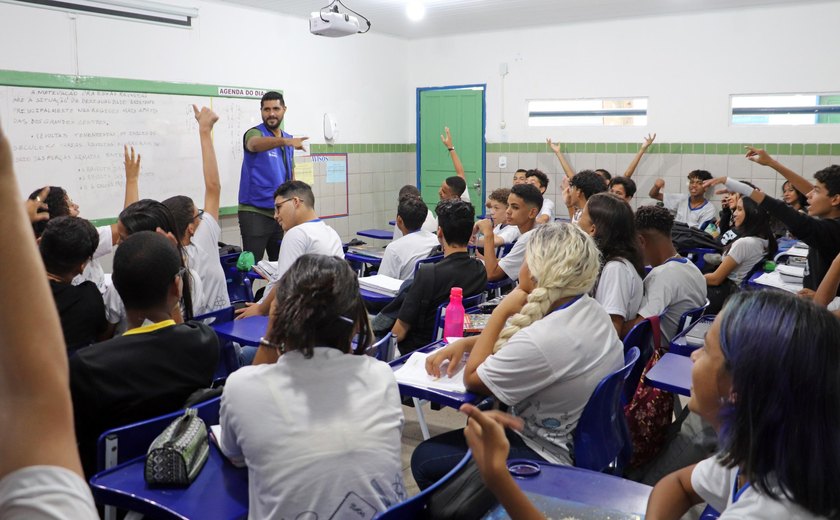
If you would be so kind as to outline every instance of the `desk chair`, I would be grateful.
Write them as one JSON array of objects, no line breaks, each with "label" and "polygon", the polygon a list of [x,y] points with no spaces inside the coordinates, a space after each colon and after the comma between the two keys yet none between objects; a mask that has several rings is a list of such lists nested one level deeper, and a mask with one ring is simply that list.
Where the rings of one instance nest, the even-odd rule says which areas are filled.
[{"label": "desk chair", "polygon": [[678,252],[690,260],[702,271],[705,266],[704,254],[720,254],[720,251],[710,248],[692,248]]},{"label": "desk chair", "polygon": [[[365,353],[381,361],[389,362],[395,359],[397,346],[396,335],[392,334],[386,334],[385,336],[367,348]],[[354,339],[353,348],[355,350],[357,343]]]},{"label": "desk chair", "polygon": [[440,262],[444,257],[441,253],[440,255],[436,255],[420,259],[416,261],[412,277],[416,278],[417,273],[419,269],[422,264],[432,264]]},{"label": "desk chair", "polygon": [[[424,440],[430,439],[430,433],[425,419],[424,412],[422,408],[428,401],[414,397],[412,398],[417,415],[417,418]],[[432,343],[442,339],[445,317],[445,309],[449,302],[448,301],[438,306],[436,314]],[[485,301],[485,293],[479,294],[463,299],[463,304],[465,308],[465,313],[470,312],[480,312],[477,306]]]},{"label": "desk chair", "polygon": [[642,372],[653,354],[653,333],[651,321],[649,319],[645,319],[636,324],[625,337],[623,341],[625,356],[626,357],[634,347],[639,349],[640,353],[638,361],[633,368],[627,378],[623,393],[623,400],[624,404],[630,403],[634,396],[640,380]]},{"label": "desk chair", "polygon": [[[708,307],[710,302],[707,298],[704,305],[687,311],[681,315],[676,332],[678,334],[690,326],[700,318]],[[745,278],[745,280],[749,278]]]},{"label": "desk chair", "polygon": [[596,471],[605,471],[610,470],[620,474],[625,463],[629,460],[631,441],[623,409],[622,394],[627,379],[640,357],[640,350],[633,346],[625,356],[625,365],[601,380],[586,405],[574,433],[574,466]]},{"label": "desk chair", "polygon": [[410,520],[426,518],[429,516],[427,511],[430,498],[438,489],[446,484],[454,478],[467,464],[472,456],[471,451],[468,451],[462,460],[451,470],[439,480],[418,494],[401,503],[392,506],[388,509],[380,514],[374,517],[375,520]]},{"label": "desk chair", "polygon": [[[184,410],[179,410],[172,413],[105,431],[99,437],[97,444],[97,473],[113,467],[146,454],[151,443],[170,423],[183,414]],[[218,424],[219,418],[221,397],[217,397],[193,406],[197,411],[197,415],[204,421],[207,426]],[[105,520],[114,520],[116,516],[116,509],[111,506],[105,506]]]},{"label": "desk chair", "polygon": [[[225,378],[240,367],[239,357],[233,342],[217,336],[219,340],[220,353],[219,360],[219,364],[214,375],[214,379]],[[234,306],[221,309],[195,317],[193,321],[201,322],[207,325],[219,324],[233,321],[234,317]]]},{"label": "desk chair", "polygon": [[254,301],[254,297],[252,289],[251,281],[244,272],[238,270],[236,263],[239,257],[239,252],[231,254],[220,256],[220,261],[225,273],[228,294],[232,304],[244,302],[250,302]]}]

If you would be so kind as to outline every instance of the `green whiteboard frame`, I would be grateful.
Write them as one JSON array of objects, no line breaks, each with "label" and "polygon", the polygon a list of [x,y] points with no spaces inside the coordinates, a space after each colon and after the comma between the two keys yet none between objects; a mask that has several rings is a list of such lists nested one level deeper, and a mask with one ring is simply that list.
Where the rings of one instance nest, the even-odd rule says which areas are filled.
[{"label": "green whiteboard frame", "polygon": [[[240,98],[261,99],[263,91],[272,90],[284,94],[282,89],[184,83],[92,76],[72,75],[22,71],[0,70],[0,85],[5,86],[107,91],[200,96],[219,98]],[[94,225],[99,226],[117,223],[117,217],[91,220]],[[238,211],[238,206],[220,207],[220,215],[235,215]],[[240,91],[243,93],[219,94],[221,88]],[[253,92],[252,96],[247,94]]]}]

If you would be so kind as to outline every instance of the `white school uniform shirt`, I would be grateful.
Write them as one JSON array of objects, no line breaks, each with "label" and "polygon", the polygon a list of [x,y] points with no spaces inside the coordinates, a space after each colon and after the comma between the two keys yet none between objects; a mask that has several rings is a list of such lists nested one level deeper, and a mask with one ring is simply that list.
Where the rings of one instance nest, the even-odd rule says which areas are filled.
[{"label": "white school uniform shirt", "polygon": [[0,482],[0,518],[7,520],[61,520],[65,519],[94,520],[99,518],[93,500],[90,489],[82,477],[66,468],[56,466],[38,465],[21,468],[6,475]]},{"label": "white school uniform shirt", "polygon": [[[433,211],[429,210],[427,213],[426,219],[421,227],[421,230],[436,234],[438,227],[438,223]],[[393,240],[396,240],[403,236],[397,225],[395,223],[394,228]]]},{"label": "white school uniform shirt", "polygon": [[549,215],[549,223],[554,222],[555,216],[555,206],[554,202],[550,199],[544,197],[542,206],[539,215]]},{"label": "white school uniform shirt", "polygon": [[[803,508],[785,499],[775,500],[761,493],[752,484],[741,490],[735,490],[739,468],[727,468],[718,461],[715,455],[698,463],[693,470],[691,476],[691,484],[695,492],[709,505],[721,513],[719,519],[724,520],[760,520],[771,519],[806,520],[823,518],[812,514]],[[784,497],[779,491],[778,496]]]},{"label": "white school uniform shirt", "polygon": [[407,498],[402,476],[400,439],[404,421],[397,383],[390,366],[369,356],[353,356],[328,347],[315,347],[312,359],[307,359],[298,351],[286,352],[276,363],[243,367],[228,378],[221,403],[220,422],[222,431],[221,450],[230,460],[247,464],[249,476],[249,519],[338,518],[368,519]]},{"label": "white school uniform shirt", "polygon": [[663,203],[666,208],[672,211],[676,211],[675,221],[685,223],[690,227],[699,228],[700,225],[710,220],[715,220],[717,216],[717,211],[713,203],[709,200],[705,200],[704,204],[698,208],[691,208],[689,203],[690,195],[686,194],[672,193],[663,194]]},{"label": "white school uniform shirt", "polygon": [[573,434],[585,406],[600,381],[623,365],[623,346],[608,315],[594,299],[587,295],[582,296],[514,334],[500,350],[485,359],[477,370],[477,375],[494,396],[512,407],[510,412],[524,420],[524,428],[521,434],[526,444],[550,462],[570,465]]},{"label": "white school uniform shirt", "polygon": [[319,254],[344,258],[343,245],[337,232],[332,228],[328,226],[320,219],[316,218],[310,221],[298,224],[285,233],[281,244],[276,271],[269,283],[260,302],[262,302],[269,293],[299,257],[305,254]]},{"label": "white school uniform shirt", "polygon": [[736,285],[739,285],[752,268],[759,262],[764,259],[767,253],[768,240],[753,236],[738,237],[732,244],[724,256],[729,256],[739,265],[728,275],[728,279],[732,280]]},{"label": "white school uniform shirt", "polygon": [[519,238],[521,234],[519,230],[518,226],[511,225],[507,224],[499,224],[494,227],[494,235],[503,237],[504,244],[511,244]]},{"label": "white school uniform shirt", "polygon": [[379,274],[402,280],[413,278],[416,261],[427,257],[432,249],[440,245],[437,235],[424,231],[422,229],[411,233],[389,243],[385,250],[383,258],[378,270]]},{"label": "white school uniform shirt", "polygon": [[[106,320],[111,324],[116,324],[115,335],[119,335],[123,333],[127,330],[127,315],[124,303],[112,281],[110,275],[106,279],[106,290],[103,295],[103,299],[105,306]],[[189,269],[191,280],[190,291],[193,307],[193,315],[196,316],[210,312],[202,302],[205,302],[203,286],[202,281],[198,273],[193,269]],[[180,311],[184,311],[183,304]]]},{"label": "white school uniform shirt", "polygon": [[677,333],[677,327],[682,314],[689,310],[705,305],[707,294],[707,288],[706,281],[699,269],[686,258],[671,258],[661,265],[653,268],[644,279],[644,294],[638,314],[646,318],[656,315],[661,315],[667,307],[668,311],[661,321],[661,328],[663,343],[670,342],[671,338]]},{"label": "white school uniform shirt", "polygon": [[227,289],[226,275],[220,261],[218,251],[218,242],[221,235],[221,228],[214,217],[205,213],[199,226],[189,245],[185,247],[189,267],[197,272],[202,281],[204,301],[198,303],[206,312],[210,312],[229,307],[231,303]]},{"label": "white school uniform shirt", "polygon": [[103,297],[107,289],[106,279],[104,271],[97,259],[113,252],[113,241],[111,225],[96,227],[99,238],[99,243],[91,259],[85,266],[83,272],[72,280],[72,285],[78,285],[86,281],[91,281],[96,285]]},{"label": "white school uniform shirt", "polygon": [[644,291],[642,279],[633,266],[627,259],[622,258],[607,262],[602,269],[597,285],[594,296],[608,314],[622,316],[626,321],[636,318],[641,305]]},{"label": "white school uniform shirt", "polygon": [[521,235],[511,249],[509,253],[498,261],[500,267],[511,280],[518,280],[519,272],[525,257],[527,243],[534,230],[532,229]]}]

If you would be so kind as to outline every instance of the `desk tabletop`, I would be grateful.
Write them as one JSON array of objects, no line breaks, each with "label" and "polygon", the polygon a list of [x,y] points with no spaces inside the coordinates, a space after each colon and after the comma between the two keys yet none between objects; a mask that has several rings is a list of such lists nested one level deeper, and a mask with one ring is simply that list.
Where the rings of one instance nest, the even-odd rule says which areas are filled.
[{"label": "desk tabletop", "polygon": [[[526,492],[538,508],[552,518],[637,518],[645,513],[648,499],[652,488],[646,485],[605,474],[578,468],[533,461],[527,461],[540,467],[540,472],[534,476],[514,478],[521,489]],[[497,519],[508,518],[502,507],[498,506],[484,518]],[[523,461],[513,459],[508,461],[508,466]]]},{"label": "desk tabletop", "polygon": [[[468,392],[464,393],[453,392],[422,387],[398,382],[399,389],[401,395],[405,397],[414,397],[458,409],[464,403],[475,404],[481,402],[484,398],[484,396]],[[389,363],[394,371],[400,368],[407,360],[411,356],[411,352],[394,360]],[[443,341],[437,341],[417,350],[428,354],[444,345]]]},{"label": "desk tabletop", "polygon": [[347,251],[344,256],[345,260],[352,261],[374,265],[378,265],[382,263],[382,258],[370,255],[366,255],[358,252],[353,252]]},{"label": "desk tabletop", "polygon": [[215,445],[211,443],[207,462],[191,485],[186,488],[152,488],[147,486],[144,480],[145,457],[138,458],[95,475],[90,481],[93,494],[97,502],[139,512],[152,518],[183,519],[211,518],[229,520],[246,518],[248,513],[248,473],[246,468],[237,468],[227,461]]},{"label": "desk tabletop", "polygon": [[363,300],[368,302],[375,303],[387,303],[393,300],[396,296],[376,292],[362,288],[360,288],[360,293]]},{"label": "desk tabletop", "polygon": [[253,316],[247,318],[214,325],[212,327],[217,335],[225,339],[237,342],[243,345],[255,346],[259,344],[259,339],[264,336],[268,325],[268,316]]},{"label": "desk tabletop", "polygon": [[358,231],[357,230],[356,234],[364,237],[377,239],[384,240],[393,240],[393,230],[369,229]]},{"label": "desk tabletop", "polygon": [[713,315],[700,316],[700,318],[673,338],[670,344],[669,353],[685,356],[690,356],[693,351],[699,348],[699,346],[689,345],[687,336],[691,335],[698,336],[693,332],[698,331],[705,332],[717,316]]},{"label": "desk tabletop", "polygon": [[667,353],[645,374],[645,382],[651,386],[690,397],[691,379],[691,372],[693,364],[692,360],[688,357],[676,354]]}]

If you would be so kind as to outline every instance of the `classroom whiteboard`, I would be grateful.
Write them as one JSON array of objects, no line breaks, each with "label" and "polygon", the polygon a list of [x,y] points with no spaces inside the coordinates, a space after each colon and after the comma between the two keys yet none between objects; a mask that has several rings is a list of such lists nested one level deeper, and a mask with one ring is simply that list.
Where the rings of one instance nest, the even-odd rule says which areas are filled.
[{"label": "classroom whiteboard", "polygon": [[[222,214],[235,214],[238,201],[239,180],[243,153],[242,138],[246,130],[261,123],[259,101],[265,89],[153,82],[149,81],[0,71],[0,122],[12,145],[16,172],[23,196],[44,185],[63,186],[80,208],[81,216],[101,224],[113,221],[122,209],[124,195],[123,145],[128,144],[141,154],[140,197],[161,200],[174,195],[188,195],[201,208],[204,193],[198,128],[191,105],[210,106],[219,116],[213,135],[222,186]],[[313,186],[317,202],[320,198],[337,213],[346,214],[346,167],[343,183],[324,183],[320,194],[318,185]]]}]

